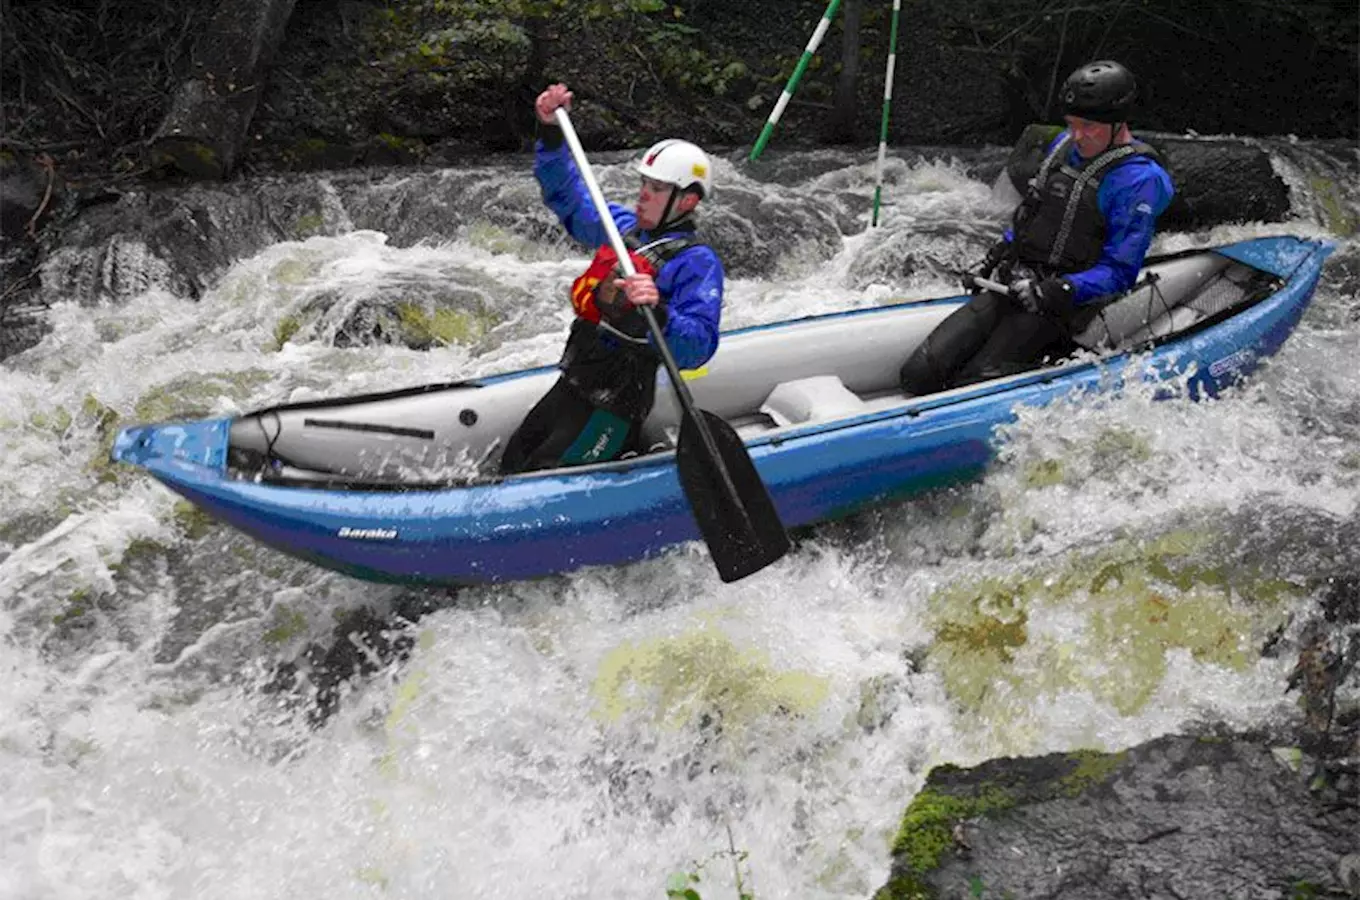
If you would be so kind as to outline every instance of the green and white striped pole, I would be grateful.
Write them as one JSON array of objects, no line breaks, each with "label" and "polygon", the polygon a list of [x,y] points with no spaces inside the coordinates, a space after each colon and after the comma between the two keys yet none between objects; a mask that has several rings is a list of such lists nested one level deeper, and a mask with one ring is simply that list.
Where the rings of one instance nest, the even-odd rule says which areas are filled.
[{"label": "green and white striped pole", "polygon": [[893,7],[890,36],[890,46],[886,69],[884,93],[877,166],[876,184],[873,198],[872,217],[872,228],[878,225],[886,155],[890,111],[895,70],[896,47],[901,0],[893,0]]},{"label": "green and white striped pole", "polygon": [[804,52],[759,136],[749,156],[749,160],[754,162],[762,152],[769,140],[777,123],[792,97],[794,91],[809,65],[812,57],[823,39],[828,29],[841,0],[831,0],[808,43]]}]

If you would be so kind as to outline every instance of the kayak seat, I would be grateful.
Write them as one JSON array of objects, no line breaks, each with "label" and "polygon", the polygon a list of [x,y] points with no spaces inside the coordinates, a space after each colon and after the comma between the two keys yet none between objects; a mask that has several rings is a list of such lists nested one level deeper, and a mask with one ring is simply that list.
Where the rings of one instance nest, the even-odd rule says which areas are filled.
[{"label": "kayak seat", "polygon": [[[951,302],[924,304],[904,304],[866,329],[865,310],[819,322],[811,319],[780,329],[759,328],[725,335],[713,360],[687,378],[696,406],[725,419],[744,440],[752,440],[776,430],[871,412],[862,398],[898,390],[898,374],[903,358],[957,307]],[[641,427],[639,449],[648,452],[672,448],[683,416],[664,372],[660,372],[654,408]]]},{"label": "kayak seat", "polygon": [[844,385],[840,378],[834,375],[820,375],[777,384],[760,408],[760,412],[770,417],[778,427],[782,427],[849,416],[864,409],[864,402]]}]

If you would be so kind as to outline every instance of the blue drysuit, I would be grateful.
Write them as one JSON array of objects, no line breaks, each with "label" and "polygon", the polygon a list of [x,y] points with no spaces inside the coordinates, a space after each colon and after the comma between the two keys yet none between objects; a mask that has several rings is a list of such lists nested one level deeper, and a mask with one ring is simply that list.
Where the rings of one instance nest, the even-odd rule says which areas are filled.
[{"label": "blue drysuit", "polygon": [[[1147,156],[1134,156],[1122,162],[1104,174],[1097,191],[1097,204],[1105,224],[1104,242],[1096,263],[1089,268],[1063,275],[1074,287],[1073,304],[1079,306],[1102,297],[1127,291],[1135,282],[1153,238],[1157,218],[1169,205],[1174,195],[1174,188],[1169,175],[1159,163]],[[1088,161],[1081,158],[1074,143],[1063,161],[1070,168],[1080,170]],[[1064,137],[1064,131],[1047,146],[1046,153],[1050,153]],[[1007,229],[1004,240],[1014,241],[1014,229]]]},{"label": "blue drysuit", "polygon": [[[704,245],[694,245],[683,250],[663,266],[655,277],[656,286],[666,306],[665,337],[680,369],[696,369],[712,357],[718,346],[724,279],[723,267],[712,249]],[[573,238],[592,249],[608,245],[608,237],[568,148],[564,145],[549,147],[540,139],[536,146],[535,174],[540,184],[545,202],[556,214]],[[635,212],[615,204],[610,204],[609,209],[619,231],[625,235],[637,226]],[[671,234],[663,231],[653,234],[642,232],[637,236],[644,243]]]}]

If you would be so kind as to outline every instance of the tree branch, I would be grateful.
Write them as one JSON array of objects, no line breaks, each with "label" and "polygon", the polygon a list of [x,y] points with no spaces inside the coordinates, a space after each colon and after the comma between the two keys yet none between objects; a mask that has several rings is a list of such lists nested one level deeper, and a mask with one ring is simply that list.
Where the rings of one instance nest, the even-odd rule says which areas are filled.
[{"label": "tree branch", "polygon": [[1067,30],[1071,9],[1064,10],[1058,45],[1050,75],[1048,90],[1043,109],[1043,116],[1046,121],[1051,114],[1053,95],[1055,90],[1058,73],[1058,69],[1062,62],[1062,56],[1067,34]]}]

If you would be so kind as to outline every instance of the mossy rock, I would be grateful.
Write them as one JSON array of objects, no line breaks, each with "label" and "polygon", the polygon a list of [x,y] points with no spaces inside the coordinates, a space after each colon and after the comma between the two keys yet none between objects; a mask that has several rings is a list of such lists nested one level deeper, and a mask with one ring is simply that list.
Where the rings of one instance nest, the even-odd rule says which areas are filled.
[{"label": "mossy rock", "polygon": [[196,541],[207,535],[217,527],[217,521],[200,508],[185,500],[181,500],[176,502],[173,508],[173,517],[176,525],[187,540]]},{"label": "mossy rock", "polygon": [[203,418],[211,414],[213,404],[223,395],[238,403],[245,402],[256,389],[270,381],[273,376],[263,370],[250,369],[237,372],[193,374],[180,376],[163,385],[153,388],[139,398],[134,408],[134,418],[141,423]]},{"label": "mossy rock", "polygon": [[171,136],[158,139],[150,152],[153,168],[169,168],[196,178],[205,180],[220,179],[226,174],[221,156],[217,150],[203,141],[187,137]]},{"label": "mossy rock", "polygon": [[808,673],[776,670],[762,651],[738,648],[727,636],[709,626],[676,636],[625,643],[610,651],[601,663],[592,690],[596,699],[596,716],[606,722],[615,722],[629,715],[643,715],[672,729],[718,722],[727,733],[770,715],[804,715],[818,709],[829,694],[828,679]]},{"label": "mossy rock", "polygon": [[1321,209],[1324,219],[1324,224],[1330,232],[1341,237],[1352,237],[1360,228],[1360,221],[1349,208],[1344,194],[1340,186],[1331,180],[1320,176],[1311,176],[1309,180],[1309,185]]},{"label": "mossy rock", "polygon": [[364,151],[364,162],[373,165],[407,165],[419,163],[428,157],[430,152],[429,148],[423,140],[416,138],[404,137],[387,133],[379,133]]},{"label": "mossy rock", "polygon": [[52,617],[52,625],[57,626],[67,626],[81,619],[95,607],[95,597],[90,588],[84,587],[75,590],[68,597],[61,611]]},{"label": "mossy rock", "polygon": [[[955,583],[937,590],[928,600],[929,618],[936,635],[926,665],[940,675],[950,696],[993,727],[1002,728],[1029,699],[1075,690],[1090,692],[1124,715],[1137,714],[1156,693],[1168,669],[1168,652],[1186,650],[1194,660],[1242,672],[1256,660],[1260,639],[1284,622],[1289,599],[1299,597],[1302,588],[1251,566],[1231,567],[1217,560],[1213,538],[1206,532],[1174,531],[1149,540],[1122,540],[1095,552],[1075,555],[1052,567]],[[1032,624],[1036,612],[1080,617],[1084,620],[1080,635],[1060,641],[1052,635],[1034,636]]]},{"label": "mossy rock", "polygon": [[281,350],[298,332],[302,327],[302,321],[296,316],[286,315],[276,323],[273,336],[274,342],[272,349]]},{"label": "mossy rock", "polygon": [[935,900],[937,894],[927,878],[952,854],[961,849],[955,828],[970,820],[1000,817],[1016,807],[1062,798],[1074,798],[1109,783],[1129,761],[1126,752],[1109,754],[1091,750],[1080,750],[1031,759],[990,761],[970,770],[948,765],[935,768],[905,811],[892,845],[894,861],[890,880],[875,896],[874,900]]},{"label": "mossy rock", "polygon": [[276,604],[271,611],[270,625],[263,635],[263,640],[269,644],[281,644],[286,643],[307,632],[309,622],[305,614],[282,604]]},{"label": "mossy rock", "polygon": [[[479,295],[471,289],[456,290],[457,298],[378,300],[361,301],[354,307],[334,337],[336,347],[370,346],[377,344],[402,345],[419,351],[452,346],[475,346],[500,322],[499,316],[484,306]],[[324,317],[317,303],[303,313]]]},{"label": "mossy rock", "polygon": [[487,317],[477,313],[442,307],[427,308],[423,305],[412,303],[399,303],[396,308],[404,343],[414,349],[428,349],[432,347],[457,345],[468,346],[484,336],[489,327]]}]

